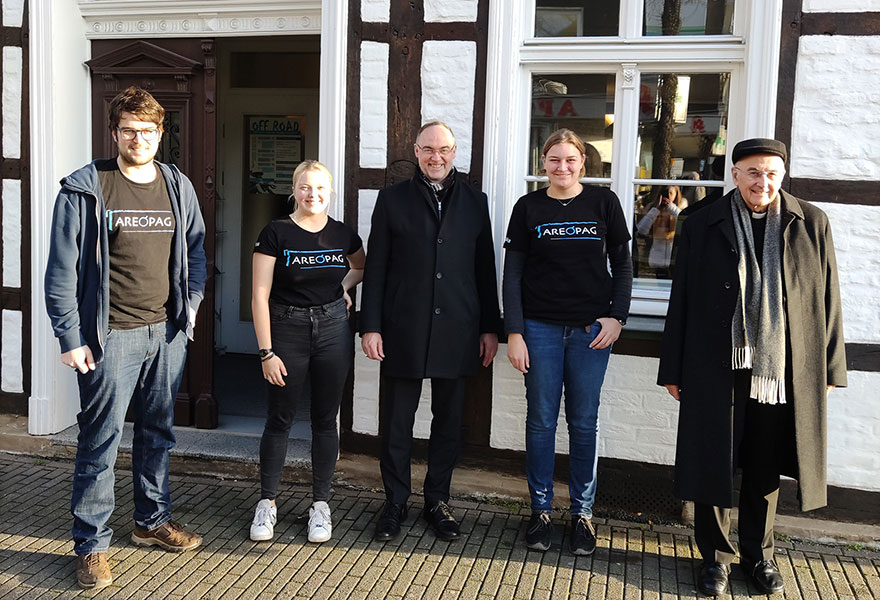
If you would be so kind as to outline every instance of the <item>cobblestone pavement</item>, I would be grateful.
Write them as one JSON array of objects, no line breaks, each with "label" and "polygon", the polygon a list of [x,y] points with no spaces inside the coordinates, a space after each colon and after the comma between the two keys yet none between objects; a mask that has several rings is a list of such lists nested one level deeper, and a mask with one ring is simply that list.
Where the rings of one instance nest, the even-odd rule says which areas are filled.
[{"label": "cobblestone pavement", "polygon": [[[303,515],[310,505],[307,486],[284,486],[279,497],[279,521],[274,542],[253,543],[248,539],[248,527],[258,495],[257,483],[186,476],[171,477],[175,518],[204,535],[204,545],[196,551],[180,554],[137,548],[128,541],[132,530],[131,472],[119,471],[116,478],[117,509],[111,522],[114,532],[109,558],[114,577],[113,586],[99,591],[80,591],[75,584],[69,509],[72,465],[0,453],[0,599],[48,599],[73,597],[182,599],[329,598],[513,598],[666,599],[699,597],[693,582],[697,564],[691,531],[685,528],[596,519],[599,546],[593,556],[576,558],[567,552],[569,526],[559,514],[553,548],[545,553],[530,551],[523,545],[528,516],[521,508],[455,500],[452,505],[462,525],[463,539],[450,543],[437,540],[418,515],[422,499],[414,498],[403,535],[389,543],[372,542],[373,524],[384,498],[374,491],[336,489],[331,500],[334,521],[333,540],[320,546],[307,542]],[[880,599],[880,552],[780,540],[777,560],[786,579],[784,598],[825,599],[837,598]],[[753,592],[736,566],[731,577],[731,598],[748,598]]]}]

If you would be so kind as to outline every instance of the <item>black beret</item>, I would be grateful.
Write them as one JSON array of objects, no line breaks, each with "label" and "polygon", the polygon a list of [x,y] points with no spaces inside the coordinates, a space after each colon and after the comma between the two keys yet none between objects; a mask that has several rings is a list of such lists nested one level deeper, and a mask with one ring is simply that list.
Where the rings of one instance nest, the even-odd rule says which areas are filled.
[{"label": "black beret", "polygon": [[784,143],[774,139],[764,138],[752,138],[738,142],[734,147],[732,153],[732,160],[734,164],[746,157],[757,154],[771,154],[781,157],[783,161],[787,161],[787,150]]}]

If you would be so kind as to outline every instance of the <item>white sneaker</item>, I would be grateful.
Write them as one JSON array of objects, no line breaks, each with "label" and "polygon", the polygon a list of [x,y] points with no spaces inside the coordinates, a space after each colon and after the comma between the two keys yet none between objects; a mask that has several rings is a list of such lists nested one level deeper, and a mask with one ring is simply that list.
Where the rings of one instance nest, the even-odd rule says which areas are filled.
[{"label": "white sneaker", "polygon": [[332,529],[331,515],[329,506],[326,502],[320,501],[314,503],[312,508],[309,511],[308,536],[308,541],[319,543],[325,542],[331,539]]},{"label": "white sneaker", "polygon": [[250,539],[254,541],[263,541],[272,540],[274,533],[274,528],[277,518],[277,508],[267,499],[261,499],[257,504],[253,521],[250,528]]}]

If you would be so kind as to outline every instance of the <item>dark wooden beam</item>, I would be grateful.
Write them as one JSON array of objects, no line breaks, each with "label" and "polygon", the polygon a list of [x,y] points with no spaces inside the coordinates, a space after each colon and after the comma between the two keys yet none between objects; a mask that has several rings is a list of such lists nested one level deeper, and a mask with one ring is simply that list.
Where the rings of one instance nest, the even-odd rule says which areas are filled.
[{"label": "dark wooden beam", "polygon": [[800,178],[791,178],[789,182],[789,192],[800,198],[813,202],[822,202],[844,204],[876,206],[880,206],[880,181],[853,181]]},{"label": "dark wooden beam", "polygon": [[[791,132],[795,91],[795,82],[799,43],[799,39],[801,34],[802,0],[783,0],[780,53],[779,62],[776,119],[776,138],[786,144],[786,147],[791,148]],[[784,189],[790,191],[788,178],[783,184]]]},{"label": "dark wooden beam", "polygon": [[807,12],[802,15],[801,35],[837,35],[860,36],[873,36],[880,35],[880,12],[826,13],[813,13]]}]

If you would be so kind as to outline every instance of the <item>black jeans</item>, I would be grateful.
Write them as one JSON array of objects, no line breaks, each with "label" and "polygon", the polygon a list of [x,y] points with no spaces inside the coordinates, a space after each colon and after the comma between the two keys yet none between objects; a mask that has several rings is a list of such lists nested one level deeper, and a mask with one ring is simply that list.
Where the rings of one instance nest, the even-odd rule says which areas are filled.
[{"label": "black jeans", "polygon": [[301,396],[307,376],[311,383],[311,411],[313,491],[314,502],[328,500],[339,447],[337,418],[344,386],[353,363],[353,337],[348,320],[348,313],[344,298],[325,305],[306,308],[270,305],[272,343],[275,354],[281,358],[287,371],[284,387],[268,384],[268,414],[260,446],[261,498],[275,499],[287,451],[289,433],[294,420],[297,399]]},{"label": "black jeans", "polygon": [[[387,412],[382,425],[382,448],[380,466],[387,499],[390,503],[405,504],[411,492],[411,455],[414,421],[419,402],[423,379],[384,377]],[[461,441],[461,427],[466,378],[448,379],[431,378],[432,392],[431,406],[432,418],[428,454],[428,466],[424,486],[425,504],[430,507],[440,501],[448,502],[452,475],[459,456]]]}]

